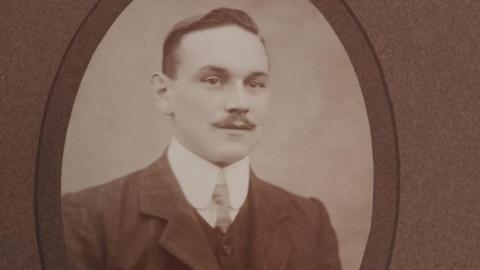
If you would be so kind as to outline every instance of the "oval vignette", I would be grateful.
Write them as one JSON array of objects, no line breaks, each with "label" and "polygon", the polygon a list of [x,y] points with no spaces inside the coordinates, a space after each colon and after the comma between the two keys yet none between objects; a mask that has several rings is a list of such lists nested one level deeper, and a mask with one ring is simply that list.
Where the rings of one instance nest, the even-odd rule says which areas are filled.
[{"label": "oval vignette", "polygon": [[[61,165],[67,129],[75,98],[85,71],[92,56],[103,37],[115,20],[131,1],[119,1],[106,0],[97,2],[78,30],[64,57],[48,100],[44,119],[37,164],[37,175],[35,188],[37,233],[40,256],[44,269],[64,269],[68,264],[64,249],[60,205]],[[394,118],[388,93],[381,69],[367,36],[349,8],[343,1],[333,0],[322,1],[312,1],[329,23],[342,43],[354,67],[364,98],[368,116],[373,150],[374,172],[373,207],[371,228],[361,267],[360,269],[388,269],[394,239],[398,202],[398,160]]]}]

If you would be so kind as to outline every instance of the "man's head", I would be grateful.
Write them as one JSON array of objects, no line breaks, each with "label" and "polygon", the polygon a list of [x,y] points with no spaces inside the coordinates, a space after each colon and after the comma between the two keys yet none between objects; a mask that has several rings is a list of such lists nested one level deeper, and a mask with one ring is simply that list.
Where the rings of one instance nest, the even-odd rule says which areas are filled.
[{"label": "man's head", "polygon": [[163,73],[153,73],[152,82],[157,92],[158,103],[163,112],[172,116],[175,128],[175,135],[180,142],[192,152],[205,159],[220,165],[226,165],[241,159],[250,153],[258,141],[263,130],[263,123],[269,100],[268,82],[269,72],[269,60],[263,40],[259,35],[257,26],[244,11],[222,8],[211,11],[205,15],[188,19],[176,24],[168,35],[164,44]]}]

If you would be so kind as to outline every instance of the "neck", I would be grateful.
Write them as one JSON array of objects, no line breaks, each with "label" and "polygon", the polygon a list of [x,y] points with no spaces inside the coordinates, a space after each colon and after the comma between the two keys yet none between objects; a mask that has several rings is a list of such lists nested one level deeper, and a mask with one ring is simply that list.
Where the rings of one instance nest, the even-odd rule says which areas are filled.
[{"label": "neck", "polygon": [[205,157],[197,153],[198,152],[187,144],[183,143],[181,136],[180,139],[177,135],[172,138],[186,150],[188,151],[199,158],[203,159],[203,160],[216,166],[220,168],[224,168],[229,166],[241,160],[242,159],[229,159],[225,161],[219,160],[221,161],[216,160],[212,160]]},{"label": "neck", "polygon": [[233,163],[219,162],[212,162],[213,164],[221,168],[224,168],[232,164]]}]

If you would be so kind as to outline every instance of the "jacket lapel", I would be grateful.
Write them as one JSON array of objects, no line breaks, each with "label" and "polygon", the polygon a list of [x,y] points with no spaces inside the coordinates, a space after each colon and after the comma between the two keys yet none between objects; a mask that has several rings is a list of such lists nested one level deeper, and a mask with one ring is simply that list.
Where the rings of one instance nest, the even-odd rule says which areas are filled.
[{"label": "jacket lapel", "polygon": [[158,242],[161,248],[162,248],[191,268],[197,270],[220,270],[217,262],[202,228],[197,219],[194,210],[186,200],[167,160],[166,153],[160,159],[151,165],[147,170],[147,177],[144,177],[141,183],[139,195],[140,207],[139,211],[144,214],[164,219],[168,222]]},{"label": "jacket lapel", "polygon": [[277,270],[286,269],[290,250],[289,237],[284,228],[289,217],[288,209],[290,209],[288,202],[288,198],[281,192],[277,188],[273,187],[259,179],[251,172],[251,187],[250,191],[251,197],[253,218],[252,231],[253,246],[252,255],[255,269],[275,269]]},{"label": "jacket lapel", "polygon": [[[139,211],[144,214],[166,220],[167,224],[158,242],[160,246],[192,269],[199,270],[221,270],[193,209],[185,198],[169,164],[165,153],[161,158],[148,167],[140,183],[139,198]],[[253,218],[251,231],[253,240],[251,258],[253,259],[254,269],[259,270],[274,269],[279,270],[286,269],[290,251],[289,234],[283,229],[288,220],[290,206],[286,196],[276,188],[261,180],[251,171],[250,176],[250,186],[249,193]]]}]

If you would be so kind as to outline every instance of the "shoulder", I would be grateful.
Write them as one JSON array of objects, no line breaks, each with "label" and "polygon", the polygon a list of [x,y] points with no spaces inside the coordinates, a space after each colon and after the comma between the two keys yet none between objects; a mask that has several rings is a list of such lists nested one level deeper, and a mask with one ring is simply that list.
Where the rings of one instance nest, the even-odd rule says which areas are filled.
[{"label": "shoulder", "polygon": [[268,200],[276,202],[275,205],[282,207],[284,211],[289,212],[292,217],[308,222],[322,222],[329,221],[328,213],[324,204],[320,199],[312,197],[308,197],[296,194],[292,192],[263,180],[255,177],[254,182],[257,182],[254,186],[261,190],[262,196],[266,196]]},{"label": "shoulder", "polygon": [[278,225],[282,227],[285,234],[290,236],[290,243],[294,249],[303,251],[297,256],[304,256],[314,259],[308,262],[317,265],[321,265],[320,269],[341,269],[339,255],[338,240],[327,211],[324,205],[319,199],[306,197],[296,194],[259,179],[256,179],[254,185],[258,191],[256,197],[264,196],[263,200],[259,198],[256,199],[263,202],[268,206],[263,206],[262,214],[275,218],[278,215],[283,216],[282,221]]},{"label": "shoulder", "polygon": [[154,162],[150,166],[133,172],[105,183],[78,191],[66,193],[62,197],[62,209],[64,216],[68,215],[73,212],[78,214],[79,211],[84,211],[88,210],[92,216],[99,215],[103,213],[113,213],[130,208],[135,207],[138,201],[138,192],[143,182],[153,178],[152,173],[155,169]]},{"label": "shoulder", "polygon": [[114,201],[134,190],[137,189],[139,179],[141,179],[145,169],[142,169],[102,184],[74,192],[68,192],[62,196],[62,203],[76,203],[97,204],[101,203],[105,201]]}]

